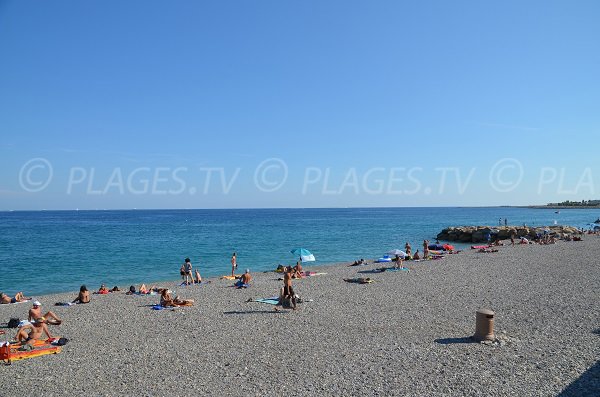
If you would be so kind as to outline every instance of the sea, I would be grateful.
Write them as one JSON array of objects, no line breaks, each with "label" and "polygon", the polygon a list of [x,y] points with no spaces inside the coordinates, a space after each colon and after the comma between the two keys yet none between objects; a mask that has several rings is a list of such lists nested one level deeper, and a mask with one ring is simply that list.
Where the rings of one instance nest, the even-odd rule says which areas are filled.
[{"label": "sea", "polygon": [[275,269],[280,264],[294,264],[297,258],[290,251],[296,248],[305,248],[314,254],[316,260],[303,266],[321,265],[367,258],[376,258],[393,249],[404,249],[405,242],[410,242],[414,250],[420,247],[424,239],[435,240],[436,235],[447,226],[504,224],[505,218],[508,225],[544,226],[558,224],[585,228],[600,216],[600,210],[582,209],[543,209],[504,207],[453,208],[429,208],[248,209],[37,211],[0,212],[0,290],[10,295],[20,291],[30,296],[78,290],[82,284],[95,291],[101,284],[123,288],[135,285],[179,280],[179,269],[185,258],[189,257],[194,267],[198,267],[203,277],[213,277],[231,273],[230,259],[233,252],[237,253],[239,271],[261,272]]}]

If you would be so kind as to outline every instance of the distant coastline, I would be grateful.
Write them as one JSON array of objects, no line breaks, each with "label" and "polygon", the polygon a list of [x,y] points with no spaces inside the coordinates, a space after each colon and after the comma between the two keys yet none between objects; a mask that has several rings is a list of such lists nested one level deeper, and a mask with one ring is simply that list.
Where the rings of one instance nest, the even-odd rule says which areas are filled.
[{"label": "distant coastline", "polygon": [[564,210],[573,209],[583,209],[598,210],[600,209],[600,205],[593,206],[587,205],[567,205],[569,206],[563,205],[530,205],[528,206],[515,206],[515,208],[519,208],[540,209],[566,209]]}]

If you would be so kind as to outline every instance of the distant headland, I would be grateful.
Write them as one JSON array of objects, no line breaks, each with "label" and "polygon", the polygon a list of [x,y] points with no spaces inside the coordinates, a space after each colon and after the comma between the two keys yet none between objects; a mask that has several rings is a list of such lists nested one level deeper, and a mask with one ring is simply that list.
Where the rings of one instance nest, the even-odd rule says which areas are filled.
[{"label": "distant headland", "polygon": [[545,205],[536,205],[524,206],[520,208],[546,209],[600,209],[600,200],[589,200],[573,201],[568,200],[558,203],[549,203]]}]

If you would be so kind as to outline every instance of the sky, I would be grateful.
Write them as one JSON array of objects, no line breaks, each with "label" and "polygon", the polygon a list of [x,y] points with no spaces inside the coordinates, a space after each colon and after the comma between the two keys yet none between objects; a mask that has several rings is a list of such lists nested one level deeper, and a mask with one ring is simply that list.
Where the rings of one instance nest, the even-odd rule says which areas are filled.
[{"label": "sky", "polygon": [[71,1],[29,2],[0,0],[0,210],[173,208],[356,207],[529,205],[567,200],[600,199],[600,163],[597,143],[600,130],[600,24],[600,3],[593,1],[509,1],[498,3],[471,1],[379,2],[337,1]]}]

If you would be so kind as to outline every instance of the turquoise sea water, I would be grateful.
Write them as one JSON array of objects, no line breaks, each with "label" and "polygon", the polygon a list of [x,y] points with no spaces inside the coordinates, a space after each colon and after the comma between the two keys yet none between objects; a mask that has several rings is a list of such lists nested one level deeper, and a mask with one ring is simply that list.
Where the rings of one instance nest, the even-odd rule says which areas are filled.
[{"label": "turquoise sea water", "polygon": [[308,248],[316,257],[318,264],[377,257],[394,248],[403,248],[407,240],[417,249],[424,238],[433,239],[444,227],[464,225],[498,225],[498,220],[507,218],[509,225],[551,225],[555,223],[582,227],[598,218],[600,210],[561,210],[559,215],[549,209],[536,209],[491,207],[487,208],[390,208],[191,210],[66,211],[0,212],[0,290],[10,294],[19,291],[32,295],[77,290],[82,283],[94,291],[102,283],[124,287],[135,284],[178,279],[180,266],[185,257],[190,257],[194,266],[199,266],[202,276],[216,276],[230,273],[230,256],[235,251],[238,255],[239,270],[260,271],[274,269],[278,264],[296,262],[289,250],[298,247]]}]

